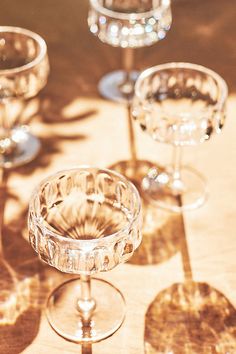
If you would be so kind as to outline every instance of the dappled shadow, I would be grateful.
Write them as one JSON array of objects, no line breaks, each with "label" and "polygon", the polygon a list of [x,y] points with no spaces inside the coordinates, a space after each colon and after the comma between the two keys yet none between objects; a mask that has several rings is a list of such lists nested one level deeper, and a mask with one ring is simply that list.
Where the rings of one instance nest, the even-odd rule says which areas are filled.
[{"label": "dappled shadow", "polygon": [[14,171],[15,174],[26,175],[30,175],[37,169],[44,169],[48,168],[53,160],[58,157],[63,153],[63,149],[60,142],[69,141],[68,142],[74,141],[78,142],[87,138],[83,135],[72,135],[56,134],[56,133],[51,136],[44,137],[46,136],[39,136],[41,143],[41,148],[40,152],[35,159],[26,165],[17,168]]},{"label": "dappled shadow", "polygon": [[4,215],[6,203],[11,200],[20,202],[17,196],[10,189],[7,183],[9,172],[5,171],[3,174],[1,186],[0,211],[1,228],[0,229],[2,241],[2,252],[0,252],[0,352],[7,354],[17,354],[22,352],[34,339],[38,333],[41,315],[41,310],[49,290],[47,282],[44,278],[44,267],[34,252],[29,244],[23,237],[23,235],[27,227],[26,223],[27,219],[27,208],[22,207],[22,211],[19,216],[14,216],[6,225],[4,222]]},{"label": "dappled shadow", "polygon": [[155,164],[150,161],[144,160],[136,160],[134,161],[130,159],[131,160],[127,160],[119,161],[109,166],[109,168],[114,170],[123,175],[134,183],[136,187],[140,190],[141,190],[141,184],[144,177],[148,172],[154,165]]},{"label": "dappled shadow", "polygon": [[44,278],[44,270],[45,266],[39,261],[37,256],[27,241],[23,238],[22,233],[25,229],[26,211],[20,215],[19,219],[15,219],[12,223],[3,227],[3,241],[4,259],[1,259],[1,271],[0,294],[1,301],[0,308],[0,351],[9,354],[14,354],[21,353],[34,339],[38,333],[42,308],[46,300],[49,289],[47,282]]},{"label": "dappled shadow", "polygon": [[61,124],[77,122],[83,121],[96,115],[97,109],[91,104],[90,100],[82,99],[78,96],[74,97],[72,96],[68,96],[64,91],[62,96],[57,97],[56,93],[46,92],[41,95],[41,103],[39,111],[41,122],[48,124]]},{"label": "dappled shadow", "polygon": [[215,354],[219,353],[223,354],[236,352],[236,310],[226,297],[219,291],[213,288],[208,283],[194,282],[192,271],[186,236],[183,215],[181,231],[178,235],[179,239],[179,250],[181,255],[184,278],[184,283],[176,283],[165,289],[159,293],[148,307],[145,317],[145,327],[144,338],[145,354],[161,354],[165,353],[182,354]]},{"label": "dappled shadow", "polygon": [[24,349],[30,345],[36,336],[39,329],[40,311],[36,309],[31,308],[21,314],[16,321],[14,325],[0,326],[0,350],[5,354],[16,354],[21,353]]},{"label": "dappled shadow", "polygon": [[180,240],[182,236],[183,229],[182,218],[181,214],[170,213],[152,206],[149,202],[143,201],[143,225],[142,234],[143,236],[141,244],[135,252],[129,262],[132,264],[143,265],[159,264],[166,261],[177,253],[180,247]]},{"label": "dappled shadow", "polygon": [[[167,260],[179,251],[179,245],[184,230],[182,214],[172,213],[156,207],[146,198],[141,186],[142,180],[147,174],[149,170],[155,166],[152,162],[144,160],[135,160],[137,161],[128,160],[126,161],[120,161],[108,167],[124,175],[135,184],[141,196],[142,202],[143,221],[142,234],[142,240],[141,244],[129,261],[130,264],[145,265],[156,264],[161,263]],[[162,169],[162,166],[157,168]]]},{"label": "dappled shadow", "polygon": [[191,282],[187,282],[183,284],[179,283],[175,284],[159,293],[147,310],[145,318],[145,354],[161,354],[165,353],[184,354],[198,354],[219,353],[223,354],[236,352],[236,310],[226,297],[222,293],[205,283]]},{"label": "dappled shadow", "polygon": [[41,143],[41,148],[38,154],[34,160],[27,164],[14,169],[14,174],[26,175],[30,175],[37,169],[44,169],[48,167],[53,160],[59,155],[63,154],[63,145],[65,142],[72,143],[70,142],[78,143],[88,138],[85,134],[76,133],[75,129],[68,130],[68,125],[78,121],[84,120],[94,116],[97,111],[94,109],[89,109],[85,107],[80,107],[79,103],[75,104],[76,110],[75,109],[76,114],[70,113],[69,118],[62,113],[64,102],[58,105],[50,99],[46,99],[41,101],[37,98],[15,106],[15,115],[14,120],[25,124],[30,124],[35,119],[38,123],[42,124],[42,128],[37,135]]}]

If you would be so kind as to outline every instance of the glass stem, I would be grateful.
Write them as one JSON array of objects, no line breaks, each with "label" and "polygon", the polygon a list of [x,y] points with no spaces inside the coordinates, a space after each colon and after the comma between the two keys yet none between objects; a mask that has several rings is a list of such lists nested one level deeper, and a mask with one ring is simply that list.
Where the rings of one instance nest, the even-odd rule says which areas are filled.
[{"label": "glass stem", "polygon": [[125,77],[124,80],[120,86],[120,89],[123,94],[128,96],[133,94],[134,84],[134,82],[131,77],[131,73],[133,69],[134,65],[134,52],[133,48],[125,48],[123,49],[122,50],[122,66],[125,73]]},{"label": "glass stem", "polygon": [[[120,88],[123,94],[127,95],[127,97],[131,96],[132,98],[134,87],[134,82],[131,77],[131,73],[134,67],[134,52],[133,48],[124,48],[122,51],[122,63],[123,69],[125,73],[125,78]],[[131,110],[131,105],[128,99],[127,114],[128,112],[128,126],[129,142],[131,158],[131,161],[135,164],[137,160],[136,148],[133,122]]]},{"label": "glass stem", "polygon": [[127,77],[127,81],[131,80],[130,79],[130,74],[134,67],[134,52],[133,48],[124,48],[123,51],[123,59],[122,57],[123,63],[122,62],[125,73],[126,71]]},{"label": "glass stem", "polygon": [[128,128],[129,140],[129,144],[131,159],[132,163],[135,165],[137,161],[137,156],[135,139],[134,128],[134,124],[132,116],[132,112],[131,104],[128,104],[127,110],[128,118]]},{"label": "glass stem", "polygon": [[81,295],[77,303],[78,309],[85,323],[89,321],[96,306],[95,301],[91,296],[91,279],[90,275],[82,275],[80,276],[81,290]]},{"label": "glass stem", "polygon": [[178,146],[174,146],[173,155],[173,178],[172,187],[175,194],[180,195],[183,190],[183,184],[181,178],[181,165],[182,149],[180,145],[176,145]]},{"label": "glass stem", "polygon": [[4,259],[3,258],[3,233],[4,219],[5,209],[7,198],[7,183],[9,174],[6,170],[2,169],[1,174],[0,195],[1,193],[0,204],[0,258]]}]

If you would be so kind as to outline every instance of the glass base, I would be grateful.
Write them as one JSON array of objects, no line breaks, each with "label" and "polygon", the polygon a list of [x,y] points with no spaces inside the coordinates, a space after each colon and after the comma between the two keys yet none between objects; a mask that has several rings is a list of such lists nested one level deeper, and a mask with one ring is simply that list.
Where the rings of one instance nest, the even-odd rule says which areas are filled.
[{"label": "glass base", "polygon": [[62,337],[70,341],[78,343],[91,343],[100,341],[110,336],[119,329],[123,322],[125,317],[125,301],[123,296],[118,289],[111,284],[103,280],[92,278],[91,283],[91,293],[96,303],[96,307],[94,311],[89,324],[84,322],[76,306],[81,293],[81,285],[79,279],[73,279],[66,282],[61,285],[53,291],[48,300],[47,309],[47,318],[52,328]]},{"label": "glass base", "polygon": [[196,209],[204,203],[207,197],[207,191],[205,178],[200,173],[189,167],[181,167],[181,181],[176,181],[173,179],[173,175],[170,168],[164,170],[155,168],[151,169],[146,177],[145,176],[142,182],[142,188],[145,196],[158,207],[175,212],[179,212]]},{"label": "glass base", "polygon": [[[101,80],[99,81],[98,88],[99,92],[103,97],[113,101],[122,103],[126,103],[133,97],[133,86],[132,88],[131,92],[127,88],[127,93],[123,92],[121,88],[122,84],[124,84],[126,77],[126,72],[121,70],[117,71],[114,71],[103,76]],[[136,80],[139,74],[139,72],[135,71],[130,72],[130,76],[133,81],[133,85],[134,86]]]},{"label": "glass base", "polygon": [[12,139],[16,145],[12,153],[4,155],[4,154],[0,156],[0,167],[5,169],[17,167],[25,164],[33,160],[37,155],[40,149],[41,145],[39,139],[34,136],[30,134],[27,127],[22,126],[15,128],[12,132]]}]

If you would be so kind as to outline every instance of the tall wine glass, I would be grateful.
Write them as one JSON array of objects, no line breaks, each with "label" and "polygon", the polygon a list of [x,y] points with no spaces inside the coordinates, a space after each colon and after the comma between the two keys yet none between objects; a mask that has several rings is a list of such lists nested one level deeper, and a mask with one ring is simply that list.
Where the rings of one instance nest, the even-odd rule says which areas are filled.
[{"label": "tall wine glass", "polygon": [[31,245],[45,262],[65,273],[80,274],[80,279],[73,279],[66,282],[54,290],[48,299],[47,312],[48,320],[53,329],[60,335],[68,340],[82,343],[99,341],[113,334],[122,324],[125,314],[125,304],[123,296],[112,284],[100,279],[93,279],[91,284],[90,280],[92,274],[109,270],[121,263],[128,260],[141,242],[141,215],[139,194],[134,186],[122,176],[109,170],[86,167],[80,167],[73,169],[59,172],[44,180],[35,191],[30,202],[29,215],[29,228]]},{"label": "tall wine glass", "polygon": [[133,49],[152,45],[165,37],[166,33],[170,28],[172,18],[170,4],[170,0],[90,0],[90,9],[88,18],[88,22],[90,30],[93,34],[98,36],[101,41],[110,45],[123,48],[122,53],[122,60],[123,70],[114,71],[104,76],[99,83],[99,92],[106,98],[117,101],[127,101],[133,94],[134,83],[138,75],[134,70],[134,54]]},{"label": "tall wine glass", "polygon": [[181,211],[196,208],[204,203],[207,193],[205,178],[191,167],[181,165],[181,146],[193,146],[210,139],[213,133],[219,133],[224,125],[225,115],[225,105],[228,91],[225,81],[215,72],[202,66],[188,63],[170,63],[150,68],[144,71],[137,80],[135,87],[135,95],[133,103],[133,115],[139,122],[141,128],[149,134],[154,140],[173,145],[174,149],[173,164],[162,169],[154,168],[150,170],[147,176],[143,179],[142,186],[147,197],[161,207],[174,211]]},{"label": "tall wine glass", "polygon": [[29,132],[28,126],[22,125],[21,116],[16,119],[12,119],[9,109],[15,101],[21,101],[35,96],[46,84],[49,71],[46,42],[39,35],[26,29],[8,26],[0,26],[0,101],[1,111],[0,134],[0,167],[9,168],[15,167],[26,163],[32,160],[38,153],[40,146],[39,140]]}]

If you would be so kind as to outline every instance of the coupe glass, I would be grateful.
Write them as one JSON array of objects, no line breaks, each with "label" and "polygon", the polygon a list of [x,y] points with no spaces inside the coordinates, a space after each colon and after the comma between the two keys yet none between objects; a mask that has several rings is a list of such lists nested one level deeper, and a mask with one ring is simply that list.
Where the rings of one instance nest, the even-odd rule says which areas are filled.
[{"label": "coupe glass", "polygon": [[170,4],[170,0],[90,0],[90,9],[88,19],[89,28],[92,33],[98,36],[101,41],[110,45],[123,48],[122,52],[123,56],[122,61],[124,69],[112,72],[104,76],[99,83],[99,92],[106,98],[117,101],[126,101],[133,93],[134,83],[139,73],[133,71],[134,63],[134,56],[133,49],[151,45],[163,39],[170,28],[172,19]]},{"label": "coupe glass", "polygon": [[43,181],[35,191],[30,202],[29,219],[30,242],[43,261],[65,273],[80,274],[80,278],[70,280],[61,285],[53,291],[49,298],[47,308],[47,317],[52,328],[61,336],[71,341],[82,343],[99,341],[113,334],[122,324],[125,314],[125,304],[123,296],[118,289],[106,281],[99,279],[92,279],[92,296],[90,278],[92,274],[110,270],[119,264],[128,260],[141,242],[141,216],[140,197],[135,187],[122,176],[110,170],[87,167],[79,167],[74,169],[59,172]]},{"label": "coupe glass", "polygon": [[188,63],[169,63],[144,70],[138,79],[135,86],[135,95],[133,103],[133,115],[139,122],[141,128],[149,134],[154,140],[174,145],[174,153],[173,164],[162,169],[154,168],[150,170],[147,176],[143,178],[142,186],[147,197],[161,207],[174,211],[180,211],[197,208],[205,201],[207,192],[205,179],[200,173],[191,168],[181,164],[181,146],[193,146],[210,139],[213,133],[219,133],[224,125],[225,115],[225,105],[227,97],[227,86],[224,80],[215,72],[202,66]]},{"label": "coupe glass", "polygon": [[18,166],[26,163],[32,160],[38,153],[40,146],[38,139],[30,133],[27,126],[22,125],[20,116],[16,119],[12,119],[9,109],[15,101],[28,99],[35,96],[46,84],[49,71],[49,67],[47,55],[47,49],[45,41],[37,34],[25,29],[21,28],[5,26],[0,26],[0,101],[1,111],[0,134],[0,167],[9,168]]}]

